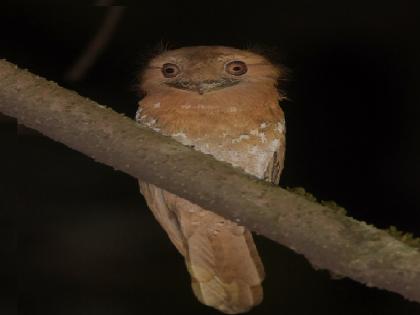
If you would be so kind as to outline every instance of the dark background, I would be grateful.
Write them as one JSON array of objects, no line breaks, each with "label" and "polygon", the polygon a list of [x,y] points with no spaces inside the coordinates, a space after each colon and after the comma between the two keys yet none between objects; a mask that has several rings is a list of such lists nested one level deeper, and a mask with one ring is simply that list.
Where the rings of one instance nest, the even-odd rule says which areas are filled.
[{"label": "dark background", "polygon": [[[288,132],[286,163],[281,186],[302,186],[322,200],[332,199],[348,209],[349,215],[382,228],[392,225],[420,236],[420,77],[419,11],[412,1],[365,2],[349,1],[290,1],[239,3],[153,1],[126,9],[109,44],[83,79],[77,82],[67,82],[63,77],[101,25],[107,9],[73,5],[79,1],[73,1],[71,6],[24,5],[18,6],[3,5],[0,12],[0,57],[133,117],[137,107],[136,74],[144,58],[161,40],[173,47],[202,44],[219,44],[244,48],[257,45],[278,49],[281,61],[292,71],[288,82],[281,82],[290,100],[282,104],[286,116]],[[153,218],[137,188],[136,180],[97,163],[79,153],[20,126],[12,119],[2,117],[0,122],[1,152],[1,246],[3,250],[0,307],[0,314],[16,313],[16,305],[20,314],[188,314],[217,314],[217,312],[198,303],[191,293],[188,277],[182,259]],[[327,272],[314,270],[301,256],[258,235],[256,240],[266,268],[265,301],[250,314],[420,314],[420,304],[408,302],[398,295],[364,286],[350,280],[330,280]]]}]

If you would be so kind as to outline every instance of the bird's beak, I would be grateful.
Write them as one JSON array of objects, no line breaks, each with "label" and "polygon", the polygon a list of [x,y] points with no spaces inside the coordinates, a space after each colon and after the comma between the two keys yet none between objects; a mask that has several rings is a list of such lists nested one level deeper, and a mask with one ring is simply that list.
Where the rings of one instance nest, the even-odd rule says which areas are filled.
[{"label": "bird's beak", "polygon": [[237,79],[231,79],[229,78],[227,79],[224,78],[219,80],[209,80],[197,81],[199,82],[181,80],[173,82],[167,82],[166,84],[172,87],[179,89],[194,91],[202,95],[209,92],[216,90],[221,89],[232,86],[237,84],[241,81]]},{"label": "bird's beak", "polygon": [[213,90],[222,88],[226,87],[223,80],[209,80],[207,81],[202,81],[197,83],[195,87],[195,90],[201,95],[202,95]]}]

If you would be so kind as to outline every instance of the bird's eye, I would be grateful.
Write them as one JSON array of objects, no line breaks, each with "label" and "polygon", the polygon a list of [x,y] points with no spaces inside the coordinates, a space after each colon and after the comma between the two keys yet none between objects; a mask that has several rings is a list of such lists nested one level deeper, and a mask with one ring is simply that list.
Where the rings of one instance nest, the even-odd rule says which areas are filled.
[{"label": "bird's eye", "polygon": [[240,61],[233,61],[226,64],[225,67],[226,72],[227,72],[232,75],[239,76],[245,74],[247,71],[247,66],[244,62]]},{"label": "bird's eye", "polygon": [[180,72],[180,71],[179,67],[175,64],[169,63],[165,63],[162,67],[162,74],[167,78],[172,78],[177,76]]}]

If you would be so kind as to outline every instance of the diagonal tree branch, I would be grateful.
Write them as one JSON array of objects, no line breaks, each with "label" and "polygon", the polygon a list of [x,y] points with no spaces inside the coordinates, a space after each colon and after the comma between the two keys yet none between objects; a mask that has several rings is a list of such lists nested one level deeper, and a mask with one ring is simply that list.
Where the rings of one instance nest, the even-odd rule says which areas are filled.
[{"label": "diagonal tree branch", "polygon": [[15,117],[22,123],[41,132],[47,136],[114,168],[170,191],[247,227],[304,255],[313,265],[353,279],[368,285],[396,292],[411,300],[420,302],[420,249],[401,242],[386,232],[346,216],[341,212],[312,201],[299,194],[293,193],[247,175],[225,163],[219,162],[207,155],[197,152],[151,130],[138,125],[132,120],[75,93],[18,68],[13,64],[0,60],[0,111],[7,115]]}]

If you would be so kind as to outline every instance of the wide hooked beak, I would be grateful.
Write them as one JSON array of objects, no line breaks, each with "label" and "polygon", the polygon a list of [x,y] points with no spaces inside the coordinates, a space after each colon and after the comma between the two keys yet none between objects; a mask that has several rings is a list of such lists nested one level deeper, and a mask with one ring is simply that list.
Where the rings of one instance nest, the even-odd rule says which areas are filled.
[{"label": "wide hooked beak", "polygon": [[241,81],[237,79],[226,79],[225,78],[218,80],[210,80],[196,81],[180,80],[172,82],[166,82],[167,85],[178,89],[194,91],[199,93],[201,95],[216,90],[221,89],[232,86],[237,84]]}]

